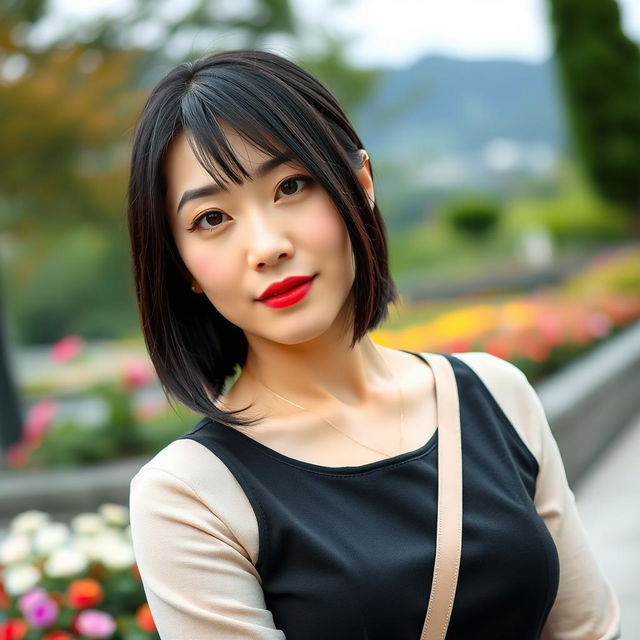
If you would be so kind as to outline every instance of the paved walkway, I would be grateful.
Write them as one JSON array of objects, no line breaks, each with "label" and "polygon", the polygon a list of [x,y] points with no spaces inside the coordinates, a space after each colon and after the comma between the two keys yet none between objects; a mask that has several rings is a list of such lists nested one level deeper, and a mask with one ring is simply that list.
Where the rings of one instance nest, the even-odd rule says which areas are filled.
[{"label": "paved walkway", "polygon": [[588,538],[602,568],[617,594],[620,602],[622,618],[621,626],[622,638],[632,640],[640,637],[640,413],[630,426],[621,434],[579,485],[575,489],[576,502],[587,532]]}]

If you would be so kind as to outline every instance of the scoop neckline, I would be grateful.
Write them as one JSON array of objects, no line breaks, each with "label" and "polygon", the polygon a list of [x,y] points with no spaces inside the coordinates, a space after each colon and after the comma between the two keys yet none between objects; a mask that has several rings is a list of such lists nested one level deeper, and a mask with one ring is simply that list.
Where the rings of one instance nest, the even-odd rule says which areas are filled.
[{"label": "scoop neckline", "polygon": [[[225,428],[265,454],[283,463],[309,471],[330,475],[344,475],[364,473],[396,465],[424,455],[436,447],[439,425],[436,421],[436,428],[428,440],[422,445],[415,449],[397,454],[393,456],[360,465],[337,466],[335,467],[316,464],[290,457],[252,438],[232,427],[214,421],[214,423]],[[440,403],[442,399],[442,393],[433,369],[427,359],[419,353],[401,349],[400,351],[412,354],[424,362],[431,370],[434,377],[434,381],[436,400],[436,415],[440,416]]]}]

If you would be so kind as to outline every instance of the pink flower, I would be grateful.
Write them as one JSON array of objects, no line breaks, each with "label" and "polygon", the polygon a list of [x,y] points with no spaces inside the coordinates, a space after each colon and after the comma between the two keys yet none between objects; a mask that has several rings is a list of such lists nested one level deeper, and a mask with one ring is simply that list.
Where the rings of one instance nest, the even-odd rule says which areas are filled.
[{"label": "pink flower", "polygon": [[598,312],[594,312],[587,317],[586,323],[591,335],[598,338],[606,336],[611,330],[611,322],[607,316]]},{"label": "pink flower", "polygon": [[57,620],[59,613],[59,606],[57,602],[46,596],[35,599],[30,603],[30,607],[24,610],[25,618],[30,625],[37,628],[42,628],[50,626]]},{"label": "pink flower", "polygon": [[45,399],[34,404],[28,413],[23,429],[23,438],[28,443],[38,443],[51,425],[57,409],[57,405],[53,400]]},{"label": "pink flower", "polygon": [[117,627],[114,619],[109,613],[94,609],[87,609],[79,613],[75,621],[75,626],[78,632],[88,638],[99,640],[111,637]]},{"label": "pink flower", "polygon": [[25,615],[29,610],[42,601],[47,599],[47,592],[43,589],[39,587],[35,587],[22,595],[18,600],[18,609]]},{"label": "pink flower", "polygon": [[139,403],[134,409],[135,417],[139,420],[143,422],[151,420],[162,413],[166,408],[165,404],[156,400],[147,399]]},{"label": "pink flower", "polygon": [[153,379],[153,373],[149,365],[146,362],[139,360],[127,362],[123,367],[122,376],[123,383],[126,388],[130,390],[137,389],[149,385]]},{"label": "pink flower", "polygon": [[63,363],[76,357],[81,351],[84,346],[84,341],[80,336],[74,335],[69,335],[54,344],[51,349],[51,356],[53,360],[59,363]]}]

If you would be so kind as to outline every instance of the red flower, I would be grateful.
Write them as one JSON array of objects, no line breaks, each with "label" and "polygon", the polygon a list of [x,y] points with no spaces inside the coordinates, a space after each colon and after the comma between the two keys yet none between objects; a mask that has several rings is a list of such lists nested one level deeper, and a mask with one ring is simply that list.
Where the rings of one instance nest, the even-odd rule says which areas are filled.
[{"label": "red flower", "polygon": [[501,337],[497,337],[487,340],[484,346],[484,351],[491,354],[504,360],[508,360],[510,356],[510,350],[507,343],[505,339]]},{"label": "red flower", "polygon": [[8,446],[5,453],[5,457],[7,464],[10,468],[17,469],[25,467],[28,463],[30,449],[29,445],[23,442],[17,442]]},{"label": "red flower", "polygon": [[43,636],[42,640],[74,640],[74,636],[71,635],[63,631],[55,631],[47,633],[45,636]]},{"label": "red flower", "polygon": [[448,342],[445,350],[451,353],[457,352],[462,353],[467,351],[471,349],[472,340],[463,336],[461,336],[449,341]]},{"label": "red flower", "polygon": [[67,601],[72,608],[79,609],[94,607],[101,603],[104,597],[104,593],[101,584],[91,578],[74,580],[70,585],[67,591]]},{"label": "red flower", "polygon": [[0,571],[0,609],[5,609],[9,607],[10,601],[5,591],[3,585],[2,574]]},{"label": "red flower", "polygon": [[151,613],[148,603],[143,603],[137,610],[135,616],[137,622],[140,628],[145,631],[149,632],[153,632],[157,630],[156,626]]},{"label": "red flower", "polygon": [[27,624],[22,619],[9,619],[0,624],[0,640],[22,640],[25,636],[28,630]]}]

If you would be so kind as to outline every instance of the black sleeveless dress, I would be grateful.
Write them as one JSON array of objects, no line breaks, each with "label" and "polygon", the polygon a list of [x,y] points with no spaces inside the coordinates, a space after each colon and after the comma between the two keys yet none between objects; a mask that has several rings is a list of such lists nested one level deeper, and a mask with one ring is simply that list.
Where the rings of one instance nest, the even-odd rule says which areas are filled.
[{"label": "black sleeveless dress", "polygon": [[[178,439],[193,439],[208,448],[225,463],[245,492],[256,514],[259,534],[259,555],[256,566],[261,578],[266,604],[277,626],[289,640],[419,640],[426,613],[434,566],[437,513],[437,432],[420,448],[383,460],[351,467],[325,467],[290,458],[227,426],[205,418]],[[463,523],[461,560],[457,590],[446,638],[450,640],[538,640],[559,588],[559,560],[555,544],[533,501],[538,471],[537,461],[475,371],[453,355],[441,354],[449,360],[455,375],[459,395],[463,470]]]}]

